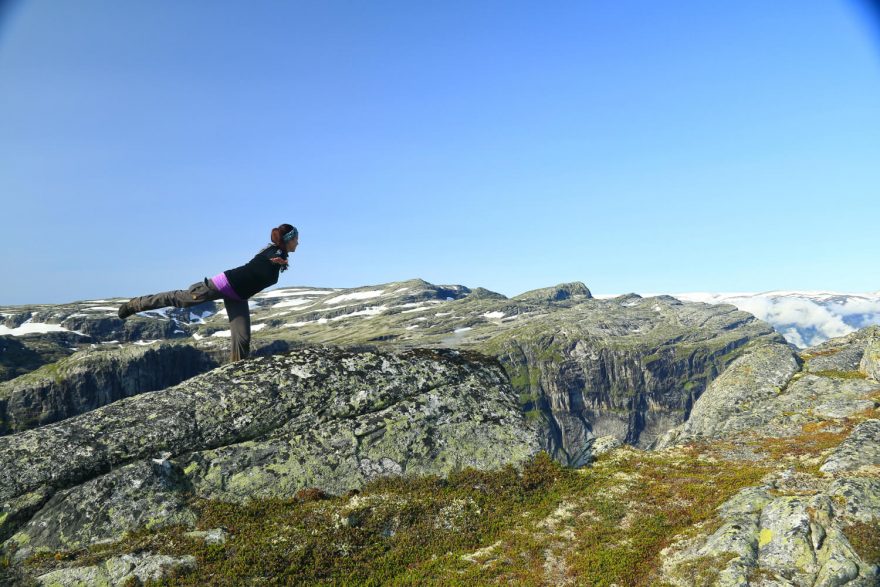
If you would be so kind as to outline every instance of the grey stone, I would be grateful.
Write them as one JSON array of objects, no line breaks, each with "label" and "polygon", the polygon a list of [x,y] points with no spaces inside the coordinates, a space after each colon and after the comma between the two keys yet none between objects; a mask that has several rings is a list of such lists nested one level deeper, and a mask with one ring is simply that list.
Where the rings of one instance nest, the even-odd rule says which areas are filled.
[{"label": "grey stone", "polygon": [[857,425],[851,434],[832,453],[820,468],[821,471],[828,473],[835,473],[843,471],[854,471],[865,468],[876,470],[880,469],[880,420],[865,420]]},{"label": "grey stone", "polygon": [[160,554],[141,553],[123,555],[111,558],[98,565],[83,567],[73,567],[56,570],[37,577],[39,584],[48,587],[69,587],[102,586],[115,587],[135,579],[141,582],[160,579],[173,570],[188,570],[196,567],[196,560],[193,556],[175,557]]},{"label": "grey stone", "polygon": [[522,462],[540,449],[537,431],[523,416],[501,366],[493,359],[465,351],[423,350],[388,352],[312,348],[230,364],[165,390],[134,396],[55,424],[0,438],[0,469],[10,472],[0,478],[0,499],[15,499],[42,490],[54,493],[12,537],[6,546],[17,545],[17,557],[33,552],[75,548],[118,538],[125,532],[141,526],[156,527],[167,524],[191,524],[195,520],[184,499],[188,495],[238,501],[264,496],[291,497],[303,487],[317,487],[334,494],[353,489],[380,475],[445,474],[468,465],[484,469]]}]

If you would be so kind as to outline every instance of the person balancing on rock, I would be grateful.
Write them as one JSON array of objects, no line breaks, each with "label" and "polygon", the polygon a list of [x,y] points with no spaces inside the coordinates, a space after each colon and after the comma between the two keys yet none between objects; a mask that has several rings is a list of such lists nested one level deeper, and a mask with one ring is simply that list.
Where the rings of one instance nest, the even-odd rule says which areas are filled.
[{"label": "person balancing on rock", "polygon": [[186,307],[223,298],[231,329],[231,360],[236,361],[248,357],[250,349],[250,316],[247,299],[269,286],[277,283],[280,272],[288,269],[288,254],[294,252],[298,245],[298,229],[290,224],[282,224],[271,231],[271,243],[262,249],[246,264],[220,273],[215,276],[193,284],[186,290],[174,290],[132,298],[119,308],[118,315],[122,320],[135,313],[169,306]]}]

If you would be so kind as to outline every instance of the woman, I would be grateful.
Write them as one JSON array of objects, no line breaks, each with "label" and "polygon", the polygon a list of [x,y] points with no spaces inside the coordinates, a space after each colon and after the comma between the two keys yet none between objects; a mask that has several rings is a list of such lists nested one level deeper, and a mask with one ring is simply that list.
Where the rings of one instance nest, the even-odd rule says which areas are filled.
[{"label": "woman", "polygon": [[186,290],[175,290],[134,298],[123,304],[117,313],[122,320],[135,313],[168,306],[187,307],[208,301],[223,298],[230,324],[232,345],[231,360],[236,362],[249,356],[250,328],[250,317],[247,299],[269,286],[278,282],[279,272],[288,269],[288,254],[294,252],[298,245],[298,230],[290,224],[283,224],[271,230],[271,243],[258,252],[247,264],[225,271],[215,276],[193,284]]}]

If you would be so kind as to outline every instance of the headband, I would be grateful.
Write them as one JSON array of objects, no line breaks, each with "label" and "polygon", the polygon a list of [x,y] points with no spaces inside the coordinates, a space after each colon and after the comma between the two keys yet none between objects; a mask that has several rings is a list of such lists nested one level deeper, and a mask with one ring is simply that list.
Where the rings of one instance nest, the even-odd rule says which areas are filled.
[{"label": "headband", "polygon": [[282,237],[285,242],[289,241],[297,237],[298,235],[298,231],[296,227],[293,227],[290,231],[283,235],[283,237]]}]

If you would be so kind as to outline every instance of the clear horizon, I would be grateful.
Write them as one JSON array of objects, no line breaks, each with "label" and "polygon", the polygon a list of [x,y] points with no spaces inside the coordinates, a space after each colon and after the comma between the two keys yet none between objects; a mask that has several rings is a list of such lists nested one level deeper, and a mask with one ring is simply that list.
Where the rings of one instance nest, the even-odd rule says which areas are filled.
[{"label": "clear horizon", "polygon": [[[778,290],[723,292],[697,291],[670,291],[666,292],[648,291],[614,292],[615,293],[598,292],[589,287],[589,283],[581,282],[589,288],[593,297],[598,298],[611,298],[634,293],[643,297],[652,297],[665,295],[674,296],[687,296],[692,299],[684,301],[706,301],[701,298],[708,297],[729,298],[738,297],[779,295],[795,297],[801,295],[805,296],[816,295],[862,296],[880,298],[880,290],[863,292],[820,290]],[[392,283],[404,282],[409,279],[400,279],[387,282],[362,284],[348,287],[328,285],[312,285],[300,283],[281,285],[277,284],[260,293],[267,293],[276,290],[303,288],[328,289],[346,289],[373,288]],[[73,303],[119,299],[124,299],[128,296],[106,296],[90,298],[66,299],[56,302],[26,302],[22,304],[0,304],[0,307],[13,307],[17,306],[66,304]],[[459,285],[474,289],[482,286],[456,282],[449,282],[437,283],[429,282],[439,286]],[[518,291],[510,293],[492,290],[511,298],[531,290]],[[533,289],[539,289],[559,285],[563,282],[541,285]],[[412,279],[423,279],[417,277]]]},{"label": "clear horizon", "polygon": [[449,2],[441,5],[266,2],[247,6],[229,2],[143,3],[89,0],[73,4],[35,0],[0,5],[0,186],[3,220],[0,236],[0,306],[135,296],[181,287],[249,261],[275,225],[288,221],[300,229],[302,244],[276,286],[357,287],[419,277],[433,283],[482,287],[508,295],[575,280],[595,292],[763,292],[780,290],[870,293],[880,290],[874,263],[880,243],[876,223],[880,210],[880,30],[871,2],[681,3],[664,7],[645,1],[558,4]]}]

